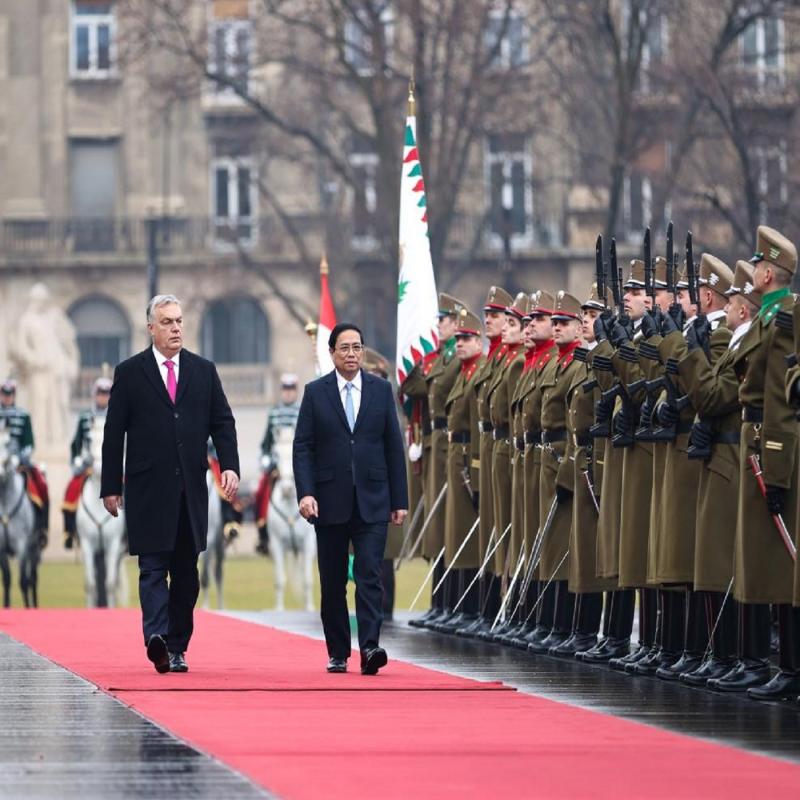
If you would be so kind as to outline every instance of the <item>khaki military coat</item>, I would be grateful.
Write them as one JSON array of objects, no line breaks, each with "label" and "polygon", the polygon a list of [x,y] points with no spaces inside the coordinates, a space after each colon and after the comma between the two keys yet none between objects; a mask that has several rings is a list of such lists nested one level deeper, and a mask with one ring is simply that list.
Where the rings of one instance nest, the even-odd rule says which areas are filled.
[{"label": "khaki military coat", "polygon": [[762,309],[741,341],[733,359],[733,365],[739,380],[739,400],[741,405],[762,410],[762,423],[743,422],[741,429],[738,500],[734,560],[734,595],[740,602],[759,603],[791,603],[794,598],[794,565],[779,535],[751,470],[748,458],[751,454],[759,455],[765,483],[788,489],[784,519],[789,531],[795,531],[797,515],[797,460],[798,440],[797,419],[786,398],[786,356],[795,350],[792,334],[774,325],[774,310],[792,311],[795,299],[790,295],[782,297],[775,306],[767,305],[770,295],[764,295]]},{"label": "khaki military coat", "polygon": [[[480,565],[479,538],[474,524],[479,517],[464,480],[469,479],[469,486],[474,492],[479,485],[480,466],[479,453],[477,399],[474,388],[474,381],[483,355],[472,370],[460,371],[446,401],[447,422],[450,438],[467,436],[470,441],[464,442],[449,441],[448,446],[447,471],[448,488],[445,504],[445,564],[454,568],[476,568]],[[456,560],[456,554],[468,535],[469,539]]]},{"label": "khaki military coat", "polygon": [[522,408],[522,398],[532,379],[532,371],[526,362],[517,384],[512,401],[511,408],[512,412],[511,435],[512,457],[511,461],[512,473],[512,513],[510,537],[510,563],[515,563],[524,544],[525,484],[525,460],[524,430]]},{"label": "khaki military coat", "polygon": [[[423,509],[414,531],[410,532],[413,539],[417,537],[428,511],[425,505],[425,490],[430,460],[430,435],[423,432],[428,429],[430,417],[428,412],[427,393],[427,385],[424,374],[424,364],[418,361],[400,386],[400,392],[411,399],[413,406],[412,419],[408,421],[408,431],[407,444],[414,441],[422,447],[422,454],[419,460],[411,462],[406,451],[407,476],[409,495],[409,514],[403,528],[406,530],[419,503],[423,503]],[[425,557],[430,557],[429,553],[424,553]]]},{"label": "khaki military coat", "polygon": [[[569,390],[576,376],[583,368],[583,363],[574,360],[572,351],[553,360],[553,367],[543,371],[541,382],[542,390],[541,428],[544,433],[566,432]],[[557,505],[552,523],[543,540],[539,574],[543,580],[568,580],[570,566],[569,552],[572,521],[572,499],[567,499]],[[567,444],[566,439],[542,446],[539,492],[540,525],[543,525],[556,495],[556,485],[572,490],[574,485],[573,464],[567,457]]]}]

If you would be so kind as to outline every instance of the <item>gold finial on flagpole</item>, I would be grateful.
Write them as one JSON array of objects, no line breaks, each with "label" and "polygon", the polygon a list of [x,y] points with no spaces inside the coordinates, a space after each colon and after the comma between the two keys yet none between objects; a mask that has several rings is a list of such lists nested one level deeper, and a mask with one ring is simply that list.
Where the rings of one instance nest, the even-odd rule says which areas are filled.
[{"label": "gold finial on flagpole", "polygon": [[408,106],[408,116],[416,116],[415,107],[415,97],[414,93],[415,89],[415,79],[413,74],[409,81]]},{"label": "gold finial on flagpole", "polygon": [[320,263],[320,267],[319,270],[321,275],[329,275],[329,267],[325,251],[323,252]]}]

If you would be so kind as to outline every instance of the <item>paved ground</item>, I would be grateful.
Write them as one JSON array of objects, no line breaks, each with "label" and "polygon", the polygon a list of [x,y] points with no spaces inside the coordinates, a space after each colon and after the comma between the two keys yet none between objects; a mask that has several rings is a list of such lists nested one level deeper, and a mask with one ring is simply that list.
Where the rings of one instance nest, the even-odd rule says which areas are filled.
[{"label": "paved ground", "polygon": [[84,800],[119,798],[242,800],[269,796],[259,788],[210,757],[195,750],[88,683],[0,633],[0,796],[5,800],[51,798],[80,798]]},{"label": "paved ground", "polygon": [[[609,669],[545,656],[535,656],[510,648],[411,628],[407,624],[410,614],[400,613],[395,621],[385,625],[382,641],[390,656],[465,677],[500,680],[522,691],[679,732],[794,761],[800,762],[800,705],[793,703],[759,703],[743,697],[719,694],[664,682],[655,678],[631,677]],[[301,612],[229,612],[237,617],[320,638],[322,634],[318,616]],[[322,645],[320,651],[321,668],[327,657]],[[351,668],[358,668],[357,658],[353,658]]]}]

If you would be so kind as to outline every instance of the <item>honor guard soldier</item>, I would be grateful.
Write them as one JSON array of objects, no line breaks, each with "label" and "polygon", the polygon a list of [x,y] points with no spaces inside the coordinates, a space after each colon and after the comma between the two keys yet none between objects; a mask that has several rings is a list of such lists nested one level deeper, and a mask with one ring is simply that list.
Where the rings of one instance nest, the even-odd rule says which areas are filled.
[{"label": "honor guard soldier", "polygon": [[[490,411],[490,389],[494,384],[495,375],[502,367],[507,350],[502,341],[502,333],[506,318],[505,309],[514,302],[512,296],[500,286],[490,286],[483,309],[485,333],[489,345],[486,357],[478,367],[474,380],[478,406],[480,447],[479,525],[478,529],[479,547],[482,557],[488,553],[497,537],[493,509],[492,468],[494,441]],[[494,562],[490,558],[483,576],[479,581],[479,594],[482,617],[471,626],[457,631],[459,635],[471,636],[488,635],[500,605],[500,581],[494,573]]]},{"label": "honor guard soldier", "polygon": [[32,455],[34,447],[34,439],[31,419],[29,413],[16,405],[17,383],[12,379],[6,379],[0,386],[0,424],[9,430],[11,440],[18,449],[21,465],[21,471],[26,475],[28,496],[34,507],[35,522],[40,547],[44,548],[48,542],[49,497],[48,488],[44,475],[32,462]]},{"label": "honor guard soldier", "polygon": [[[533,346],[519,400],[524,447],[523,456],[524,475],[523,544],[526,558],[530,559],[537,534],[540,528],[539,487],[541,468],[541,405],[544,376],[548,370],[553,369],[558,351],[553,338],[552,315],[556,299],[549,293],[538,291],[531,294],[527,328]],[[553,584],[539,597],[545,581],[540,581],[538,565],[527,564],[526,572],[529,588],[523,602],[525,627],[515,633],[512,643],[525,650],[531,642],[543,640],[550,633],[554,606],[555,589]]]},{"label": "honor guard soldier", "polygon": [[[681,410],[675,404],[675,399],[666,395],[657,405],[654,413],[663,428],[675,431],[672,440],[668,442],[663,486],[664,502],[669,504],[669,512],[664,511],[658,531],[655,581],[668,588],[663,601],[671,604],[665,620],[664,645],[656,675],[663,680],[678,680],[681,674],[692,672],[700,666],[703,654],[707,648],[710,628],[705,599],[694,591],[698,488],[702,480],[701,460],[688,458],[689,437],[695,416],[694,404],[687,402]],[[705,350],[712,365],[726,349],[732,335],[725,322],[726,293],[733,281],[734,275],[726,264],[711,254],[705,253],[701,257],[697,280],[698,307],[694,316],[688,314],[692,299],[688,280],[678,282],[678,299],[688,310],[682,332],[678,330],[674,319],[669,315],[663,316],[662,339],[657,348],[668,373],[689,345]],[[682,397],[688,393],[682,377],[672,374],[665,378]],[[679,586],[686,587],[681,601],[675,594]],[[681,503],[671,502],[680,497]]]},{"label": "honor guard soldier", "polygon": [[739,445],[741,421],[737,377],[732,363],[740,344],[760,306],[761,296],[753,287],[753,268],[747,262],[738,261],[731,287],[724,291],[729,300],[725,323],[731,335],[725,351],[712,365],[699,342],[686,343],[678,356],[678,370],[697,414],[690,436],[689,458],[700,459],[703,465],[698,492],[694,572],[694,588],[703,594],[713,635],[711,654],[697,669],[681,674],[680,680],[692,686],[707,686],[722,691],[741,691],[769,680],[770,614],[768,605],[741,605],[728,595],[734,568],[734,544],[737,516]]},{"label": "honor guard soldier", "polygon": [[574,491],[572,463],[567,456],[567,422],[569,389],[584,365],[573,356],[581,341],[581,304],[576,298],[561,290],[556,296],[552,316],[553,337],[558,353],[541,378],[541,465],[539,483],[539,512],[540,528],[537,536],[541,541],[540,547],[534,542],[531,555],[534,560],[540,552],[539,575],[544,582],[555,586],[555,605],[549,635],[539,641],[529,642],[528,649],[534,652],[548,652],[552,655],[573,655],[575,651],[559,653],[558,647],[566,644],[572,629],[575,595],[568,591],[570,533],[572,522],[572,506]]},{"label": "honor guard soldier", "polygon": [[[511,528],[512,514],[511,475],[511,404],[524,364],[524,352],[522,346],[522,320],[527,310],[528,295],[521,293],[505,308],[505,319],[502,331],[502,342],[504,351],[487,391],[489,414],[494,442],[492,454],[492,483],[494,530],[498,546],[488,566],[493,569],[494,576],[509,582],[517,561],[510,545],[514,537]],[[483,638],[498,639],[510,631],[510,621],[491,632],[482,634]]]},{"label": "honor guard soldier", "polygon": [[[425,358],[420,369],[427,391],[425,407],[427,411],[422,430],[424,444],[422,462],[424,517],[419,526],[423,527],[422,554],[428,560],[435,559],[444,544],[445,528],[445,503],[441,493],[445,491],[448,447],[445,402],[460,372],[460,363],[456,356],[456,331],[459,311],[466,306],[463,302],[445,293],[440,293],[438,320],[439,347],[434,356]],[[414,625],[423,627],[445,621],[445,609],[451,609],[457,600],[455,580],[448,579],[431,599],[431,608],[421,619],[411,621]],[[444,569],[441,561],[434,571],[432,589],[438,584]]]},{"label": "honor guard soldier", "polygon": [[[786,359],[795,349],[792,332],[775,323],[779,312],[792,313],[795,300],[789,289],[797,264],[797,249],[786,237],[772,228],[760,226],[757,232],[756,252],[751,261],[754,265],[753,284],[763,295],[758,314],[736,350],[734,365],[739,381],[739,401],[743,405],[740,449],[738,513],[735,546],[734,596],[742,603],[771,603],[777,606],[779,627],[779,671],[767,684],[747,689],[752,699],[775,700],[800,695],[800,609],[792,607],[794,582],[794,564],[786,542],[779,531],[778,514],[790,534],[795,531],[797,522],[798,434],[797,420],[786,394]],[[765,494],[761,491],[760,478],[763,482]]]},{"label": "honor guard soldier", "polygon": [[64,548],[71,549],[77,534],[76,521],[77,509],[84,483],[92,468],[91,455],[89,451],[91,430],[96,419],[104,419],[106,413],[112,385],[112,379],[101,377],[95,381],[93,388],[93,402],[92,409],[80,413],[75,432],[70,447],[70,452],[73,476],[67,486],[62,507],[64,530]]},{"label": "honor guard soldier", "polygon": [[475,578],[480,562],[479,544],[477,531],[479,500],[479,473],[481,466],[479,455],[477,396],[475,390],[475,380],[482,361],[482,335],[480,318],[463,307],[459,312],[456,333],[456,353],[460,366],[460,371],[446,401],[448,449],[447,460],[447,490],[445,504],[445,527],[444,560],[447,569],[456,575],[453,610],[462,596],[461,605],[455,615],[436,629],[451,632],[476,622],[479,615],[479,594]]},{"label": "honor guard soldier", "polygon": [[261,461],[262,473],[255,497],[255,511],[258,540],[256,551],[265,555],[269,553],[269,541],[267,516],[271,491],[275,476],[275,464],[272,452],[279,430],[285,428],[295,430],[300,406],[298,398],[298,377],[291,373],[283,373],[280,377],[280,402],[269,411],[266,429],[261,445]]},{"label": "honor guard soldier", "polygon": [[[395,578],[394,559],[399,558],[403,537],[403,528],[391,525],[387,532],[387,541],[382,564],[383,610],[384,620],[391,620],[393,616],[395,597]],[[365,371],[389,381],[389,374],[390,368],[388,359],[372,348],[364,347],[364,354],[362,366]]]}]

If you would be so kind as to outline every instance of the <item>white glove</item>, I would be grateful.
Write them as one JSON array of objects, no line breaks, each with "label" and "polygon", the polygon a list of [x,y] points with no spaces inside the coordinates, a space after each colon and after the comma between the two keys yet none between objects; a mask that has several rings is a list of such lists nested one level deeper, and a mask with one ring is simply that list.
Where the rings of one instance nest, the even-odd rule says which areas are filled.
[{"label": "white glove", "polygon": [[408,448],[408,454],[409,460],[413,463],[419,461],[422,455],[422,446],[418,443],[415,442],[410,444]]}]

